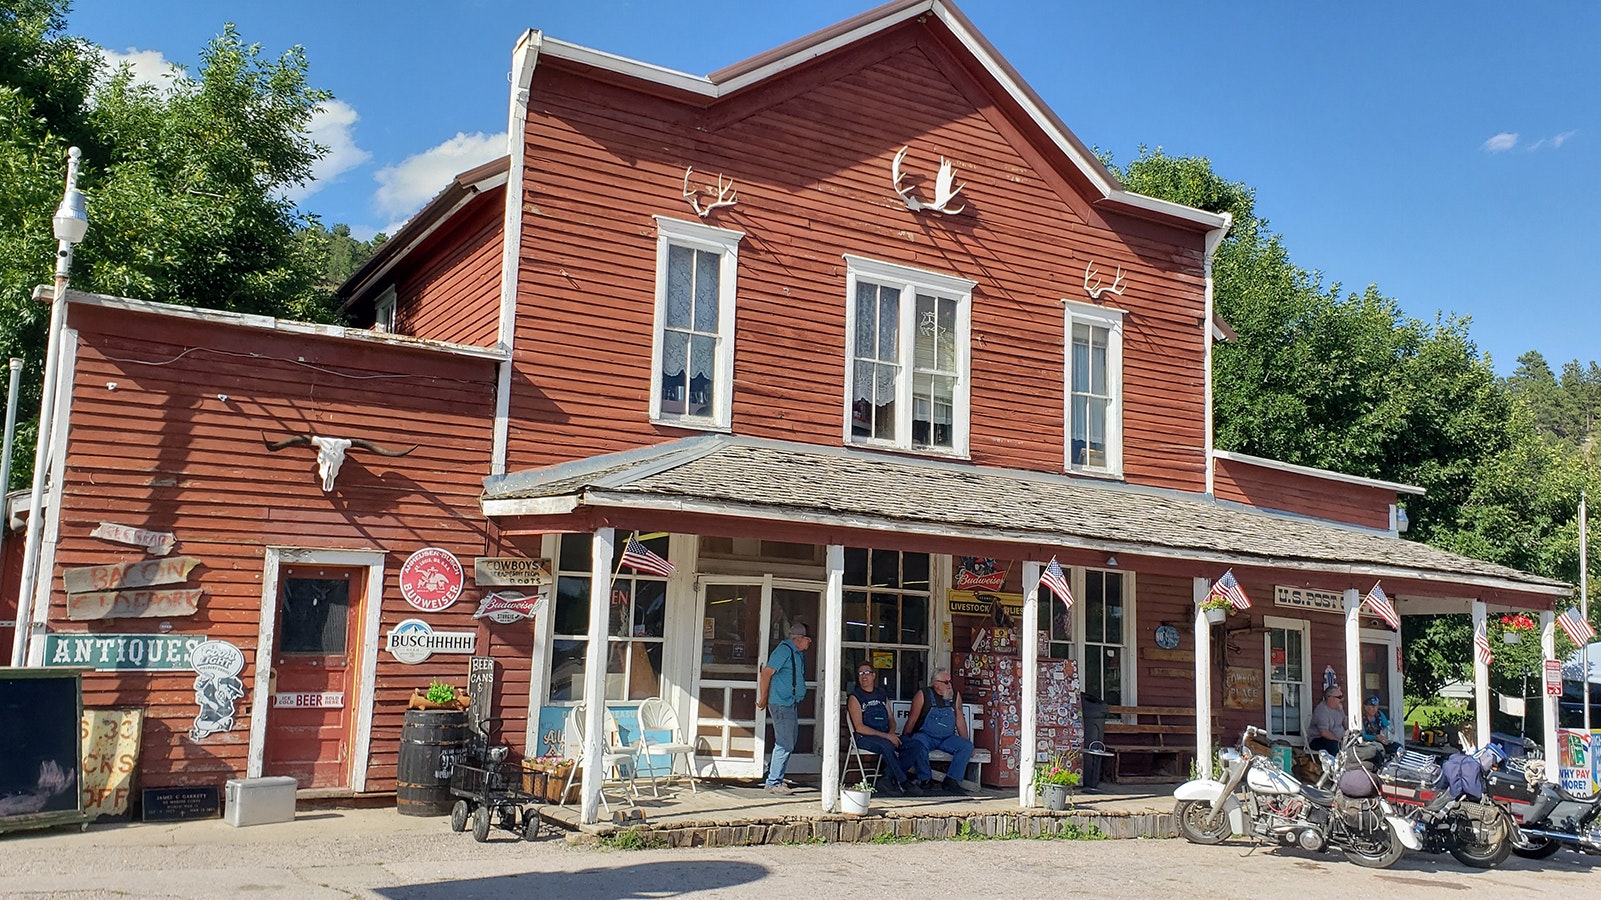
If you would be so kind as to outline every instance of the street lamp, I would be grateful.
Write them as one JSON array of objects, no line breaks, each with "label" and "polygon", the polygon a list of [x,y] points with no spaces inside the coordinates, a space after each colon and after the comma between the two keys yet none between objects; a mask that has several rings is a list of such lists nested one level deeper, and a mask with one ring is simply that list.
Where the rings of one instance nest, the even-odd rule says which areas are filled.
[{"label": "street lamp", "polygon": [[34,618],[40,618],[39,631],[48,612],[48,578],[45,582],[44,599],[35,609],[35,594],[39,592],[40,552],[43,532],[41,508],[47,473],[55,444],[55,409],[61,340],[66,312],[66,297],[74,246],[84,238],[88,225],[85,196],[76,188],[81,150],[73,146],[68,152],[68,166],[64,196],[53,218],[53,233],[58,242],[54,289],[46,343],[46,353],[36,447],[23,565],[19,587],[17,616],[12,649],[12,666],[26,666],[30,657],[41,659],[44,641],[29,643],[35,629]]}]

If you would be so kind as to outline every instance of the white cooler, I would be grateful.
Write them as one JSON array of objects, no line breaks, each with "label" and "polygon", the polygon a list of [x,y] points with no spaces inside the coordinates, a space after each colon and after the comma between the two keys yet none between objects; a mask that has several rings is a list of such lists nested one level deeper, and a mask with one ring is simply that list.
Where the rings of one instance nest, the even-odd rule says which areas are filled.
[{"label": "white cooler", "polygon": [[277,776],[248,779],[231,779],[226,782],[224,819],[232,826],[238,827],[294,821],[295,815],[297,781],[293,777]]}]

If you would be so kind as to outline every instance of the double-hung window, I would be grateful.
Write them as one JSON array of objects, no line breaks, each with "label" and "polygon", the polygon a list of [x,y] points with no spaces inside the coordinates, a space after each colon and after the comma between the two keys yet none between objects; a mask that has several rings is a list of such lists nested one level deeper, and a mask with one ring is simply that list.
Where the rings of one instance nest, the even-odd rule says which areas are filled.
[{"label": "double-hung window", "polygon": [[849,443],[909,450],[930,450],[965,456],[968,451],[969,359],[972,281],[847,255],[847,330],[845,439]]},{"label": "double-hung window", "polygon": [[656,300],[650,415],[653,421],[700,428],[725,429],[731,427],[737,249],[743,233],[658,216]]},{"label": "double-hung window", "polygon": [[1066,470],[1121,477],[1122,472],[1122,341],[1123,311],[1064,299],[1065,313],[1064,346],[1065,376]]}]

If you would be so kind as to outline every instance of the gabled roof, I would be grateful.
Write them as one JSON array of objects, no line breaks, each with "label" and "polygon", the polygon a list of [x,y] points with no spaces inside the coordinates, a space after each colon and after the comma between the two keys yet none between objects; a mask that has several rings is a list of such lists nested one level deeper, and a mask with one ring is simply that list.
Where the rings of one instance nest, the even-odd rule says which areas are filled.
[{"label": "gabled roof", "polygon": [[582,507],[664,510],[843,527],[933,537],[1043,545],[1229,565],[1253,565],[1377,578],[1404,578],[1550,596],[1566,596],[1572,589],[1566,584],[1373,531],[1263,511],[1195,494],[1040,473],[724,435],[707,435],[486,480],[483,505],[486,516],[557,515]]},{"label": "gabled roof", "polygon": [[897,0],[703,77],[642,62],[541,35],[536,38],[540,57],[551,57],[704,98],[720,100],[780,76],[791,69],[864,40],[913,19],[926,16],[941,24],[992,80],[1035,123],[1100,196],[1099,202],[1128,214],[1178,223],[1205,230],[1223,229],[1229,222],[1227,216],[1127,191],[1118,180],[1070,130],[972,24],[949,0]]}]

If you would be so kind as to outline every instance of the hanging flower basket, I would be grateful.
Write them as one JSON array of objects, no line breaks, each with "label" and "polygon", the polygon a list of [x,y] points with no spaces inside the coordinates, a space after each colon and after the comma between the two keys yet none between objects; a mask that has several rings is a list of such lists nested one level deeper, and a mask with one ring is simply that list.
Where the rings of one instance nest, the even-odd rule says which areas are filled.
[{"label": "hanging flower basket", "polygon": [[1206,620],[1212,624],[1221,624],[1225,622],[1228,612],[1227,607],[1214,607],[1203,610]]},{"label": "hanging flower basket", "polygon": [[1505,644],[1517,644],[1521,642],[1522,634],[1516,631],[1509,630],[1502,632],[1502,639]]},{"label": "hanging flower basket", "polygon": [[1524,613],[1514,615],[1503,615],[1500,620],[1502,628],[1502,641],[1507,644],[1517,644],[1521,642],[1523,633],[1535,631],[1536,625],[1533,619]]}]

